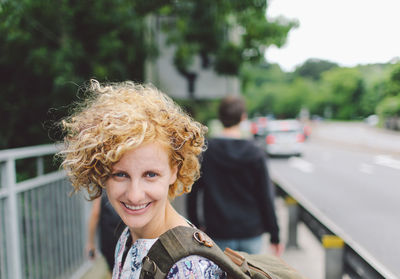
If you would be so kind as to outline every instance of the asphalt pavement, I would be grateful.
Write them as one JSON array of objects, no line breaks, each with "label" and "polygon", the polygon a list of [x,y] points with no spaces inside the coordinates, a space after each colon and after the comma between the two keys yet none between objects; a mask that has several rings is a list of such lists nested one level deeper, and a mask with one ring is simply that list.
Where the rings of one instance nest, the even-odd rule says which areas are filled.
[{"label": "asphalt pavement", "polygon": [[[400,155],[400,132],[396,131],[392,131],[377,127],[368,125],[362,122],[322,122],[312,124],[312,129],[311,140],[320,142],[325,144],[336,144],[345,150],[346,148],[366,152],[380,153],[394,156],[396,157]],[[286,251],[283,257],[289,264],[293,266],[308,278],[324,278],[324,251],[320,244],[304,225],[300,223],[298,228],[299,232],[298,239],[300,249]],[[287,227],[287,220],[285,207],[278,199],[277,204],[277,208],[282,230],[282,236],[284,237],[288,234],[284,231]]]},{"label": "asphalt pavement", "polygon": [[317,122],[311,124],[312,130],[311,137],[315,140],[319,140],[332,143],[336,143],[341,145],[345,145],[352,148],[382,152],[389,153],[393,155],[400,155],[400,131],[394,131],[374,126],[370,126],[363,122]]}]

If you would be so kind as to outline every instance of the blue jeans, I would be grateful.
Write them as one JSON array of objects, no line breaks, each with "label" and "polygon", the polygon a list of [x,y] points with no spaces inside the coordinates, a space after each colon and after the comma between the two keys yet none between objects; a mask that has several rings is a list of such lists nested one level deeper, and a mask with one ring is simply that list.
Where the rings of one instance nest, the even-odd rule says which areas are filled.
[{"label": "blue jeans", "polygon": [[250,254],[257,254],[261,253],[263,243],[262,239],[262,235],[254,237],[239,239],[213,239],[218,246],[223,250],[227,247],[232,248],[230,249],[246,252]]}]

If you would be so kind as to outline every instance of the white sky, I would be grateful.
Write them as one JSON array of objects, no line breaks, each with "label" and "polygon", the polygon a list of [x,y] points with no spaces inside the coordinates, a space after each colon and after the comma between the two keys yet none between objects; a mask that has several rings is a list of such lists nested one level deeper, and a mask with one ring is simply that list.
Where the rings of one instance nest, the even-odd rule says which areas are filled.
[{"label": "white sky", "polygon": [[281,68],[286,71],[293,71],[297,65],[303,64],[308,58],[317,58],[335,62],[343,66],[354,66],[358,64],[379,63],[386,63],[395,57],[400,57],[400,0],[268,0],[267,17],[272,18],[283,16],[290,19],[298,19],[299,27],[290,32],[286,43],[281,49],[271,46],[266,53],[267,61],[280,64]]}]

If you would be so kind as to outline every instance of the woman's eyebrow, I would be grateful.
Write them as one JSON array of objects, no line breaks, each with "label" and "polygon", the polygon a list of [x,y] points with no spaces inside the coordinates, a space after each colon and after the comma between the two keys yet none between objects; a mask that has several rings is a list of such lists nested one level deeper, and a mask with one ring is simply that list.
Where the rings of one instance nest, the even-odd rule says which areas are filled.
[{"label": "woman's eyebrow", "polygon": [[124,168],[118,167],[113,167],[115,166],[111,167],[111,171],[113,172],[118,171],[125,171]]}]

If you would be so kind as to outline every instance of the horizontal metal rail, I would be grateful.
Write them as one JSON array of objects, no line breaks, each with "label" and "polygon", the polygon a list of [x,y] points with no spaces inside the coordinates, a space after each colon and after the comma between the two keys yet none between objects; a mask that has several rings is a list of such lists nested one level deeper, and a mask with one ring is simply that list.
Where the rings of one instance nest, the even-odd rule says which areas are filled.
[{"label": "horizontal metal rail", "polygon": [[42,145],[18,148],[2,150],[0,150],[0,162],[10,160],[10,159],[15,160],[26,158],[30,158],[35,157],[50,155],[57,153],[59,150],[60,146],[53,144],[45,144],[47,145]]},{"label": "horizontal metal rail", "polygon": [[[60,149],[55,145],[41,145],[37,146],[4,150],[0,151],[0,279],[45,278],[76,278],[88,268],[89,263],[84,254],[84,249],[86,237],[86,227],[88,212],[88,204],[82,196],[77,195],[70,196],[72,189],[64,171],[55,170],[45,174],[44,162],[43,157],[52,156]],[[17,177],[20,173],[28,170],[17,170],[16,165],[17,160],[36,164],[36,176],[24,174],[20,177],[31,177],[22,181],[18,182]]]},{"label": "horizontal metal rail", "polygon": [[[346,274],[352,278],[375,278],[396,279],[400,278],[395,275],[389,270],[372,255],[361,246],[316,207],[312,204],[283,177],[275,173],[271,173],[271,179],[276,187],[278,195],[286,198],[289,197],[296,206],[297,219],[305,224],[319,241],[322,243],[325,236],[336,236],[344,242],[342,254],[339,258],[343,261],[340,265],[344,267],[340,274]],[[297,240],[290,240],[295,244]],[[326,278],[335,278],[327,275]],[[290,227],[289,232],[290,235]]]}]

